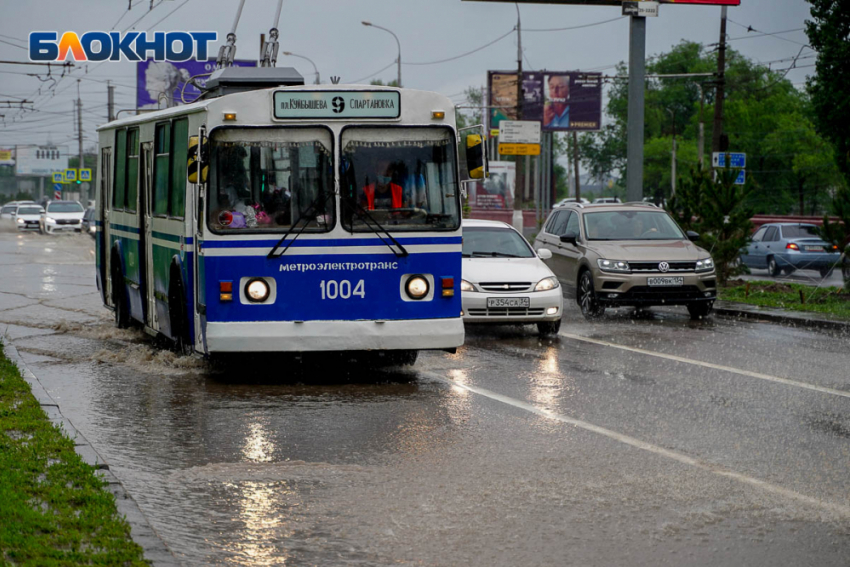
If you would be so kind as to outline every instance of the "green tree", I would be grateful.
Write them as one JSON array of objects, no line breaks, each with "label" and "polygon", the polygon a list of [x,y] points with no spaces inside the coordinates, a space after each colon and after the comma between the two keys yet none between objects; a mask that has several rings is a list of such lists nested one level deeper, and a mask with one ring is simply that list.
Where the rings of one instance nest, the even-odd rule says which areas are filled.
[{"label": "green tree", "polygon": [[764,139],[763,146],[765,151],[775,156],[775,161],[780,168],[776,177],[787,192],[796,196],[799,215],[814,214],[819,210],[824,210],[828,205],[828,189],[836,187],[840,182],[840,176],[831,144],[818,135],[813,124],[805,117],[798,113],[779,115],[776,129]]},{"label": "green tree", "polygon": [[850,4],[845,0],[807,0],[811,5],[812,20],[806,22],[806,30],[811,46],[818,52],[815,75],[808,80],[807,87],[812,99],[812,103],[819,130],[824,135],[834,144],[838,155],[838,167],[850,183],[850,38]]}]

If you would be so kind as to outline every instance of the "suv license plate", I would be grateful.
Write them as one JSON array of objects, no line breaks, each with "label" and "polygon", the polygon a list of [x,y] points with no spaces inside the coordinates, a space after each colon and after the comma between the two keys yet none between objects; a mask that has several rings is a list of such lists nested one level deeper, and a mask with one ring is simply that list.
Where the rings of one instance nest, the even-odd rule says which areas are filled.
[{"label": "suv license plate", "polygon": [[647,285],[653,287],[671,287],[682,286],[684,282],[684,277],[652,277],[647,279]]},{"label": "suv license plate", "polygon": [[530,307],[530,298],[487,298],[487,308],[512,307],[517,307],[526,308]]}]

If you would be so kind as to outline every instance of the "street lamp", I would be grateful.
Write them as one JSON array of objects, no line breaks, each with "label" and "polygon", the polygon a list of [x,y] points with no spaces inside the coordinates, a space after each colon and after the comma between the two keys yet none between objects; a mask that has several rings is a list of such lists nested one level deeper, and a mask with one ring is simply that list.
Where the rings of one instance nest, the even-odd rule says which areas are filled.
[{"label": "street lamp", "polygon": [[285,51],[281,53],[286,56],[291,56],[307,60],[314,68],[316,78],[315,79],[315,84],[320,84],[320,77],[319,72],[315,64],[312,60],[307,57],[290,52]]},{"label": "street lamp", "polygon": [[361,21],[362,25],[369,27],[374,27],[380,29],[389,33],[394,37],[397,43],[398,47],[398,56],[397,60],[398,70],[398,75],[397,79],[398,87],[400,88],[402,87],[401,58],[401,51],[400,42],[398,38],[395,33],[388,29],[371,23],[367,21]]}]

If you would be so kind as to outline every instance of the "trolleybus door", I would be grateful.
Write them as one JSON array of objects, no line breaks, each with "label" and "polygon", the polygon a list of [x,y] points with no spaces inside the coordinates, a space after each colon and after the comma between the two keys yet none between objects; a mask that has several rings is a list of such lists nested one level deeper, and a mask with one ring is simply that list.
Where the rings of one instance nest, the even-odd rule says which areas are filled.
[{"label": "trolleybus door", "polygon": [[110,217],[110,205],[112,201],[112,152],[111,148],[102,149],[101,156],[100,187],[100,197],[97,202],[98,212],[98,217],[101,221],[100,232],[98,236],[100,244],[100,279],[104,303],[108,305],[112,302],[111,272],[110,265],[111,256]]},{"label": "trolleybus door", "polygon": [[197,176],[196,183],[189,183],[187,187],[193,206],[192,225],[190,233],[193,237],[194,244],[193,265],[194,307],[193,311],[194,329],[194,344],[196,351],[206,353],[205,328],[206,317],[205,313],[206,303],[204,290],[203,259],[204,252],[203,245],[204,194],[207,189],[207,182],[204,172],[208,165],[205,161],[210,158],[206,155],[206,129],[202,125],[199,130],[196,159],[197,163]]},{"label": "trolleybus door", "polygon": [[159,327],[156,315],[156,309],[154,293],[154,278],[152,244],[152,200],[151,196],[153,163],[153,146],[152,142],[141,143],[141,173],[139,197],[139,216],[140,254],[142,258],[140,265],[140,282],[142,289],[142,300],[145,325],[157,331]]}]

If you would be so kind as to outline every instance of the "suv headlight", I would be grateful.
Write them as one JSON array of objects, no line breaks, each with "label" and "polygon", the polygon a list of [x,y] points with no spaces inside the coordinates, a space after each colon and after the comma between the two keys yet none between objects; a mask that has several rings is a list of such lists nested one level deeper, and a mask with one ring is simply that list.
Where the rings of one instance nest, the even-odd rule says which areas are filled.
[{"label": "suv headlight", "polygon": [[705,258],[707,259],[697,260],[696,265],[695,272],[703,272],[710,271],[714,269],[714,264],[712,258]]},{"label": "suv headlight", "polygon": [[20,218],[18,218],[17,217],[16,222],[20,224],[24,224],[25,223],[24,219]]},{"label": "suv headlight", "polygon": [[53,218],[49,217],[46,217],[45,222],[48,224],[56,224],[56,222]]},{"label": "suv headlight", "polygon": [[475,289],[474,285],[469,282],[465,280],[461,280],[460,288],[462,292],[473,292],[476,290]]},{"label": "suv headlight", "polygon": [[599,268],[604,271],[609,272],[613,272],[626,273],[630,272],[630,268],[628,262],[622,261],[611,260],[603,259],[598,259],[597,262]]},{"label": "suv headlight", "polygon": [[559,287],[559,283],[557,279],[553,277],[548,277],[539,281],[535,286],[534,291],[546,291],[554,289]]}]

